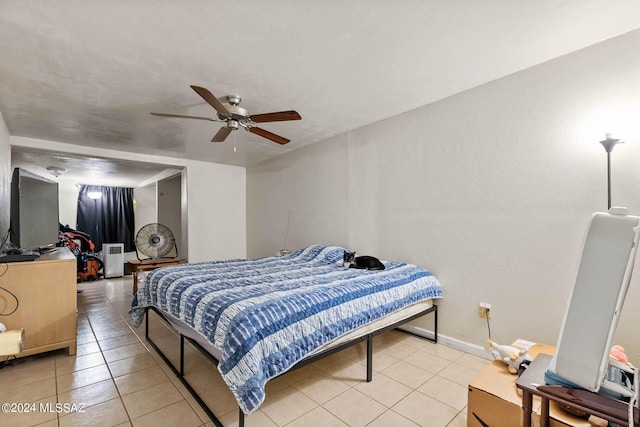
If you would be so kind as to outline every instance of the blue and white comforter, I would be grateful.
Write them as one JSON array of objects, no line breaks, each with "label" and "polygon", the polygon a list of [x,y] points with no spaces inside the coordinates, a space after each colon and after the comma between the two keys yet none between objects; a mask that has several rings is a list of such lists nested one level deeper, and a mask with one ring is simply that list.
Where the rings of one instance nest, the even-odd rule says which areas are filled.
[{"label": "blue and white comforter", "polygon": [[280,257],[187,264],[167,267],[150,272],[133,300],[130,315],[137,327],[143,322],[145,306],[154,306],[169,315],[186,323],[222,352],[218,369],[244,412],[249,415],[263,403],[265,382],[282,373],[323,345],[363,325],[417,302],[443,296],[440,284],[430,272],[414,265],[387,261],[383,271],[351,269],[342,267],[343,248],[332,246],[312,246]]}]

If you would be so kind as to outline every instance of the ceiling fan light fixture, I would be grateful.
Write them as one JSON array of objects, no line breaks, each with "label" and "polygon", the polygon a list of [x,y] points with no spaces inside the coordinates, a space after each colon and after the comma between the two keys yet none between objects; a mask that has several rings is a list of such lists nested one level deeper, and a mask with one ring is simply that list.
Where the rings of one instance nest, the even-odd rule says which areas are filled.
[{"label": "ceiling fan light fixture", "polygon": [[237,120],[231,119],[226,122],[226,126],[227,128],[235,130],[239,128],[239,121]]},{"label": "ceiling fan light fixture", "polygon": [[49,166],[46,168],[49,172],[49,173],[56,177],[58,177],[66,173],[68,171],[65,168],[57,166]]},{"label": "ceiling fan light fixture", "polygon": [[242,98],[238,95],[228,95],[226,96],[222,99],[228,103],[228,104],[236,106],[239,105],[242,100]]}]

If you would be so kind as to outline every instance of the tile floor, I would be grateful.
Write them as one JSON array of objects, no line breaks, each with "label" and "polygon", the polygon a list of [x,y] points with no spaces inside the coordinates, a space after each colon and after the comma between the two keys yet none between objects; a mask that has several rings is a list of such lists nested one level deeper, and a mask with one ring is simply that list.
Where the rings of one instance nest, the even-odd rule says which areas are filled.
[{"label": "tile floor", "polygon": [[[133,328],[127,313],[131,299],[132,277],[81,283],[78,287],[82,292],[78,294],[78,346],[76,356],[68,356],[66,349],[18,360],[0,369],[0,402],[35,404],[35,413],[0,413],[0,426],[106,426],[214,426],[193,398],[153,349],[144,342],[144,327]],[[245,418],[246,427],[359,426],[383,427],[424,426],[466,426],[467,384],[489,361],[397,331],[391,331],[377,337],[374,343],[374,379],[370,384],[365,381],[365,345],[356,346],[285,375],[268,383],[266,401],[255,413]],[[226,426],[237,426],[238,409],[234,399],[209,361],[193,350],[187,349],[185,368],[187,378]],[[172,360],[177,360],[178,341],[173,332],[155,319],[150,325],[151,335]],[[54,409],[56,403],[67,404],[58,414]]]}]

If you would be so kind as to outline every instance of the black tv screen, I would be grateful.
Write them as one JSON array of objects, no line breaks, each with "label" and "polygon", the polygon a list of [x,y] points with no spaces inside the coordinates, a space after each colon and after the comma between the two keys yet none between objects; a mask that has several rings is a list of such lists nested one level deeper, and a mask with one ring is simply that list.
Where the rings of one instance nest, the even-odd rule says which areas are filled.
[{"label": "black tv screen", "polygon": [[44,178],[20,168],[14,168],[11,185],[10,228],[10,238],[12,246],[26,250],[35,250],[51,246],[58,242],[59,218],[58,183]]}]

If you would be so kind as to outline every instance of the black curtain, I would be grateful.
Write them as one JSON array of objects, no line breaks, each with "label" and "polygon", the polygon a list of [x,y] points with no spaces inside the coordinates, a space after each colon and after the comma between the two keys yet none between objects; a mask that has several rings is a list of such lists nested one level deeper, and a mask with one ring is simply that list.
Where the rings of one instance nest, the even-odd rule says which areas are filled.
[{"label": "black curtain", "polygon": [[103,243],[124,243],[124,252],[135,251],[134,238],[134,207],[133,188],[109,187],[101,186],[83,185],[78,196],[77,215],[77,229],[90,235],[92,240],[96,246],[96,251],[101,251]]}]

